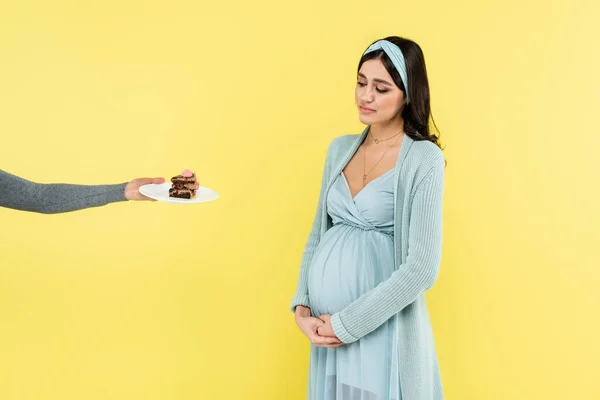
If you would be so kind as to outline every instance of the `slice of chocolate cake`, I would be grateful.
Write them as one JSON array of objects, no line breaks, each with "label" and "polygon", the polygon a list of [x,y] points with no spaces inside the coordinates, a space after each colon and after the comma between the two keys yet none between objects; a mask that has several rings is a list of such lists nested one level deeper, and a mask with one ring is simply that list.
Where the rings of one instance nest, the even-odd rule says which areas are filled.
[{"label": "slice of chocolate cake", "polygon": [[193,199],[199,186],[196,177],[195,173],[189,170],[185,170],[179,175],[175,176],[171,178],[172,186],[169,190],[169,196],[176,198]]}]

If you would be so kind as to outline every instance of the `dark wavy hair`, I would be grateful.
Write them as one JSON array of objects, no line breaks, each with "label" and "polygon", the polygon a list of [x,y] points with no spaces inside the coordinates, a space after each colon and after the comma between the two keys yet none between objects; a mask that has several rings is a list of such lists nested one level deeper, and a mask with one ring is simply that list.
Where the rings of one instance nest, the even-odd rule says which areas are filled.
[{"label": "dark wavy hair", "polygon": [[[426,140],[433,142],[442,150],[439,140],[439,131],[431,114],[429,85],[424,57],[422,50],[418,44],[411,40],[396,36],[391,36],[383,39],[396,45],[401,49],[405,59],[410,97],[410,103],[405,106],[402,112],[405,133],[415,140],[419,141]],[[358,72],[364,62],[374,59],[380,59],[396,85],[406,96],[406,90],[399,73],[383,50],[377,50],[364,55],[359,62]],[[430,131],[429,122],[430,118],[437,135]]]}]

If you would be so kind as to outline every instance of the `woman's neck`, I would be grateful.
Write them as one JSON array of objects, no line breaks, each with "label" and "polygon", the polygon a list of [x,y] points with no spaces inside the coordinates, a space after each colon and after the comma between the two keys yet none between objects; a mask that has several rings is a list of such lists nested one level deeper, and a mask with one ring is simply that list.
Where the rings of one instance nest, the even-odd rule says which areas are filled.
[{"label": "woman's neck", "polygon": [[398,134],[402,132],[404,127],[404,119],[395,119],[385,123],[379,124],[375,124],[370,126],[369,133],[374,137],[381,140],[391,137]]}]

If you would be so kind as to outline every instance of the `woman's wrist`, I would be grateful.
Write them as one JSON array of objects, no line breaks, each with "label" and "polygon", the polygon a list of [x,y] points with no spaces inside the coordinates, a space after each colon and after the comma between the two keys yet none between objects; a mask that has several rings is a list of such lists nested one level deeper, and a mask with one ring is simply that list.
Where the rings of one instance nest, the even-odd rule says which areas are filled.
[{"label": "woman's wrist", "polygon": [[301,317],[310,317],[311,315],[311,309],[307,307],[299,305],[297,307],[296,305],[295,314],[296,318]]}]

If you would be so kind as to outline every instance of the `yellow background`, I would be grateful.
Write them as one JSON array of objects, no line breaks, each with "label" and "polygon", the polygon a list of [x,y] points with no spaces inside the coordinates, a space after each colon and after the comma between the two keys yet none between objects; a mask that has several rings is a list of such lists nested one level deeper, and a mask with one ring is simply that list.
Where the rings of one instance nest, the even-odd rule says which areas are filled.
[{"label": "yellow background", "polygon": [[287,307],[295,289],[300,257],[313,216],[325,149],[334,136],[362,131],[353,103],[354,78],[359,55],[371,41],[393,33],[416,40],[426,52],[435,115],[447,157],[443,262],[438,282],[427,295],[447,400],[478,399],[600,399],[599,244],[598,170],[600,85],[598,48],[600,9],[597,1],[319,1],[285,2],[103,1],[1,1],[0,7],[0,168],[39,182],[115,183],[146,175],[170,177],[185,168],[197,170],[201,184],[219,191],[221,200],[204,205],[180,206],[158,203],[123,203],[53,217],[0,209],[0,400],[89,399],[305,399],[309,343],[299,332]]}]

